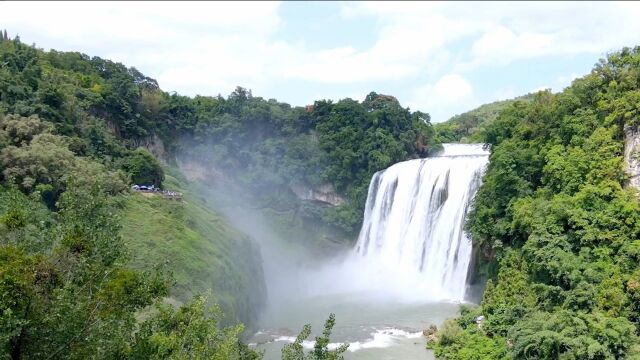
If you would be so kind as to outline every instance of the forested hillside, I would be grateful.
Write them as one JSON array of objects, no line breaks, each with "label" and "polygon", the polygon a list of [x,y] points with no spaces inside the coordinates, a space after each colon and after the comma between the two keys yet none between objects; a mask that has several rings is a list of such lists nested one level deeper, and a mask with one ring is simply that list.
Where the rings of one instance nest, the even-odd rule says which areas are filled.
[{"label": "forested hillside", "polygon": [[[431,344],[441,359],[640,359],[640,205],[636,189],[626,188],[627,176],[623,170],[624,127],[640,125],[640,46],[612,54],[597,64],[590,74],[573,82],[572,86],[557,94],[541,91],[530,101],[517,101],[505,107],[482,133],[483,141],[491,145],[490,163],[469,218],[468,227],[481,254],[482,268],[490,278],[480,306],[473,309],[464,309],[461,318],[447,322],[438,334],[439,340]],[[481,315],[486,318],[477,325],[475,318]]]},{"label": "forested hillside", "polygon": [[[295,108],[275,100],[265,100],[240,87],[227,97],[187,97],[162,91],[155,80],[121,64],[83,54],[41,50],[2,35],[0,39],[0,314],[0,345],[3,357],[12,358],[141,358],[183,356],[230,358],[254,358],[258,355],[239,342],[243,327],[219,328],[219,322],[234,319],[253,322],[265,294],[259,259],[250,240],[233,228],[193,191],[185,177],[175,171],[176,160],[188,158],[215,169],[271,209],[289,208],[306,220],[350,239],[359,227],[369,176],[395,162],[424,155],[435,147],[428,115],[402,108],[394,97],[372,93],[362,102],[346,99],[335,103],[323,100],[305,108]],[[347,202],[336,207],[300,199],[290,190],[294,183],[308,188],[330,184]],[[171,203],[160,197],[146,197],[129,191],[131,184],[150,184],[184,192],[184,202]],[[187,304],[177,309],[160,303],[169,296]],[[228,316],[205,310],[212,301],[219,303]],[[211,288],[214,292],[209,300],[192,296]]]},{"label": "forested hillside", "polygon": [[[259,256],[249,239],[232,229],[211,211],[194,202],[160,203],[150,207],[142,196],[128,193],[129,184],[136,183],[162,185],[165,175],[161,164],[145,148],[135,148],[140,139],[123,131],[140,117],[126,118],[123,112],[132,111],[127,97],[139,93],[141,84],[134,83],[126,68],[103,60],[92,63],[78,55],[63,66],[65,54],[43,52],[3,37],[0,46],[0,312],[0,358],[135,358],[166,357],[174,353],[188,354],[184,347],[194,347],[197,354],[205,354],[203,347],[208,337],[216,338],[208,344],[218,354],[251,358],[258,356],[239,342],[243,327],[219,328],[220,320],[227,324],[254,320],[264,298],[264,281],[261,277]],[[192,247],[200,252],[161,254],[153,251],[153,246],[166,246],[167,233],[147,233],[143,230],[163,225],[171,227],[176,236],[171,239],[171,247]],[[186,303],[177,311],[162,304],[162,300],[170,296]],[[209,312],[208,307],[214,302],[220,303],[228,316]],[[151,212],[173,220],[149,224]],[[215,290],[208,299],[192,296],[208,289]],[[128,82],[132,88],[118,96],[115,89]],[[236,256],[246,256],[246,262],[233,262]],[[149,213],[132,215],[132,208]],[[189,220],[184,218],[184,212],[195,215]],[[208,282],[197,282],[208,275]],[[111,89],[96,93],[100,87]],[[194,278],[184,279],[187,272]],[[170,188],[179,185],[170,181]]]},{"label": "forested hillside", "polygon": [[[286,104],[253,96],[246,89],[238,88],[227,99],[200,97],[193,99],[172,96],[167,99],[168,114],[175,112],[175,102],[184,101],[178,110],[189,125],[183,132],[182,141],[175,143],[177,155],[198,161],[234,180],[235,184],[253,193],[258,206],[292,212],[312,223],[320,223],[341,233],[348,238],[353,238],[359,229],[369,180],[374,173],[397,162],[426,155],[435,147],[428,115],[402,108],[396,98],[371,92],[362,103],[351,99],[345,99],[335,103],[323,100],[305,108],[293,108]],[[319,203],[298,201],[291,189],[296,184],[308,189],[313,189],[327,183],[346,199],[347,203],[334,207]]]}]

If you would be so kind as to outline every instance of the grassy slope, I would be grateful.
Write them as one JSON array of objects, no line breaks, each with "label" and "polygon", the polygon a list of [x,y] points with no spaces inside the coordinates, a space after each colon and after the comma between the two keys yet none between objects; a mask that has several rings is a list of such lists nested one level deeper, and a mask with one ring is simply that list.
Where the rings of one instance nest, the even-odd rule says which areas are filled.
[{"label": "grassy slope", "polygon": [[169,189],[183,192],[185,196],[182,202],[168,200],[158,196],[146,196],[136,193],[125,196],[122,214],[123,229],[122,234],[133,256],[132,261],[133,265],[139,268],[149,268],[157,264],[166,263],[174,274],[176,283],[172,291],[172,297],[182,302],[197,293],[213,289],[213,298],[222,308],[229,320],[233,318],[249,324],[255,319],[265,291],[257,250],[247,237],[226,223],[223,218],[206,207],[205,203],[190,191],[190,184],[177,173],[173,172],[173,176],[167,176],[165,186]]}]

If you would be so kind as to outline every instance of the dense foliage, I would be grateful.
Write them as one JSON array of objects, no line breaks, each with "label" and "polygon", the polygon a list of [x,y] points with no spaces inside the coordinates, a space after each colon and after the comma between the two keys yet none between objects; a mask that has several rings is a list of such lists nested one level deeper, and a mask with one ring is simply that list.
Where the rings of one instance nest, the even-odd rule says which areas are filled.
[{"label": "dense foliage", "polygon": [[[349,198],[348,205],[331,210],[310,206],[304,216],[350,233],[356,229],[364,201],[363,195],[370,175],[396,161],[426,154],[432,145],[429,116],[403,109],[394,98],[372,93],[363,104],[347,99],[335,104],[323,100],[307,110],[252,96],[251,92],[240,87],[228,97],[186,97],[161,91],[156,81],[118,63],[78,53],[46,52],[7,37],[5,31],[0,38],[0,314],[0,358],[175,358],[256,359],[262,356],[240,342],[243,325],[223,327],[229,320],[217,310],[207,311],[208,300],[200,296],[188,299],[203,288],[215,288],[214,300],[233,313],[235,319],[254,320],[261,297],[259,262],[247,257],[256,252],[251,243],[209,210],[200,199],[188,198],[189,203],[173,204],[128,194],[127,187],[134,183],[163,187],[166,172],[154,155],[162,155],[170,162],[181,156],[202,159],[257,195],[267,190],[276,197],[276,208],[291,203],[300,208],[289,188],[294,182],[312,186],[330,182]],[[326,349],[334,321],[331,317],[312,354],[313,359],[338,359],[341,352]],[[150,266],[159,257],[156,246],[181,246],[169,265],[184,267]],[[208,264],[211,268],[173,287],[174,280],[199,271]],[[186,303],[178,308],[163,303],[167,296],[175,296]],[[202,256],[213,256],[216,261],[209,263]],[[293,358],[308,356],[296,350]],[[257,288],[257,295],[251,299],[251,288]],[[123,224],[126,228],[126,240],[121,236]],[[242,293],[243,299],[228,298]],[[236,265],[238,257],[248,260]],[[124,222],[119,215],[129,216]]]},{"label": "dense foliage", "polygon": [[229,359],[240,360],[255,360],[263,358],[260,354],[252,350],[238,340],[243,330],[243,325],[221,328],[218,323],[219,311],[214,308],[214,316],[207,316],[205,310],[206,298],[198,295],[191,303],[176,310],[170,305],[159,305],[157,312],[141,324],[139,331],[135,333],[130,352],[130,358],[143,360],[152,359],[206,359],[225,360]]},{"label": "dense foliage", "polygon": [[[512,358],[525,359],[639,359],[640,355],[638,336],[640,331],[640,205],[636,189],[626,189],[622,155],[625,126],[639,126],[640,47],[615,53],[598,63],[590,74],[573,82],[572,86],[557,94],[539,92],[531,102],[518,101],[505,108],[483,133],[484,140],[491,145],[490,163],[469,218],[468,227],[483,255],[484,268],[490,277],[481,305],[468,316],[463,315],[454,327],[457,332],[454,336],[446,335],[433,345],[442,358],[494,359],[496,355],[463,356],[478,346]],[[482,314],[487,318],[480,328],[471,319]]]},{"label": "dense foliage", "polygon": [[139,148],[135,150],[128,156],[123,159],[122,167],[130,176],[130,182],[136,184],[153,185],[157,187],[161,187],[164,177],[164,172],[159,162],[149,151],[144,148]]},{"label": "dense foliage", "polygon": [[[362,103],[347,98],[336,103],[324,100],[304,108],[292,108],[286,104],[253,96],[246,89],[238,88],[226,99],[197,97],[192,101],[184,97],[181,110],[193,114],[195,124],[188,134],[189,141],[181,143],[180,155],[205,163],[235,179],[236,184],[255,193],[258,203],[283,211],[290,210],[312,222],[321,222],[352,236],[359,229],[369,180],[374,173],[399,161],[426,155],[434,147],[429,115],[402,108],[396,98],[371,92]],[[328,183],[348,199],[348,203],[337,207],[325,207],[298,202],[289,188],[295,185],[312,188]]]},{"label": "dense foliage", "polygon": [[[202,354],[223,354],[221,358],[254,359],[260,356],[239,342],[242,327],[219,328],[217,320],[221,315],[204,313],[204,301],[198,298],[175,311],[159,301],[168,294],[173,281],[167,268],[163,267],[141,271],[128,267],[129,254],[120,233],[119,204],[120,197],[113,197],[113,183],[123,185],[119,177],[110,178],[104,169],[92,174],[82,167],[76,172],[78,164],[98,167],[102,165],[65,153],[64,137],[47,134],[57,148],[54,154],[63,153],[66,174],[60,180],[51,175],[36,177],[37,187],[23,187],[25,180],[15,182],[10,175],[6,180],[7,186],[0,189],[0,359],[10,359],[161,358],[186,358],[185,346]],[[55,211],[51,210],[46,200],[53,184],[63,187],[54,205]],[[139,319],[141,314],[155,311],[159,313],[145,320]],[[27,148],[41,135],[35,134],[31,142],[21,142]]]},{"label": "dense foliage", "polygon": [[[223,328],[218,325],[219,312],[205,312],[205,299],[199,296],[177,310],[159,302],[168,292],[172,277],[160,269],[142,272],[125,267],[127,255],[122,239],[118,234],[119,219],[114,216],[115,208],[111,200],[94,185],[89,189],[73,185],[59,199],[59,211],[54,213],[16,189],[4,189],[0,195],[0,270],[0,358],[20,359],[25,358],[75,359],[96,358],[167,359],[205,358],[228,359],[259,359],[260,355],[240,342],[241,325]],[[145,321],[138,319],[142,309],[147,313]]]},{"label": "dense foliage", "polygon": [[59,200],[59,212],[55,215],[17,190],[4,189],[1,196],[3,211],[1,228],[0,267],[0,309],[1,313],[0,342],[2,358],[55,358],[59,357],[82,358],[92,355],[106,357],[126,351],[127,339],[134,326],[134,312],[151,304],[153,300],[165,293],[169,284],[167,278],[160,273],[150,274],[132,271],[122,266],[123,246],[117,230],[118,224],[106,197],[98,192],[97,187],[89,189],[70,187]]}]

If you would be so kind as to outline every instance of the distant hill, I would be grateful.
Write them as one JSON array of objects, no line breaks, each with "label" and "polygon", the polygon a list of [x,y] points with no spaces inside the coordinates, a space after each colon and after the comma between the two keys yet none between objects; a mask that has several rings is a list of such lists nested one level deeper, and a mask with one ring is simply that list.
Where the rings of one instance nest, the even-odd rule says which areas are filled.
[{"label": "distant hill", "polygon": [[465,143],[482,142],[482,136],[481,134],[487,125],[495,120],[503,109],[517,101],[531,102],[535,94],[530,93],[511,99],[498,101],[482,105],[479,107],[469,111],[452,117],[445,122],[434,124],[435,137],[435,141],[441,143],[445,143],[458,142]]}]

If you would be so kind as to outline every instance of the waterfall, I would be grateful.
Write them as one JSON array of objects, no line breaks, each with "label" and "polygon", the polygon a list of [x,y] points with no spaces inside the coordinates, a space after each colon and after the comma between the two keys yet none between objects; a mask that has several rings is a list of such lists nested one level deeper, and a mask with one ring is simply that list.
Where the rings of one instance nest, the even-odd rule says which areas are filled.
[{"label": "waterfall", "polygon": [[350,258],[360,286],[365,289],[376,289],[409,298],[463,300],[465,293],[468,269],[471,258],[472,243],[463,229],[468,206],[481,182],[481,177],[488,161],[488,152],[479,144],[444,144],[444,152],[438,156],[401,162],[375,174],[370,183],[362,228],[354,252]]}]

